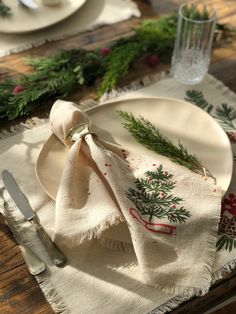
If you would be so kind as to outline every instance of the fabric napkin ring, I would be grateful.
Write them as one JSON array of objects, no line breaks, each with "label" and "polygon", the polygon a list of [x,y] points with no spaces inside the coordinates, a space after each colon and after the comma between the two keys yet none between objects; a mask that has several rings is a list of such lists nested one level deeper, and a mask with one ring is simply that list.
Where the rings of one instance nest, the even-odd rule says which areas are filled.
[{"label": "fabric napkin ring", "polygon": [[79,123],[71,128],[67,134],[65,138],[65,143],[69,146],[73,145],[75,142],[79,140],[83,137],[88,134],[92,134],[95,135],[95,133],[90,131],[89,129],[89,125],[85,123]]}]

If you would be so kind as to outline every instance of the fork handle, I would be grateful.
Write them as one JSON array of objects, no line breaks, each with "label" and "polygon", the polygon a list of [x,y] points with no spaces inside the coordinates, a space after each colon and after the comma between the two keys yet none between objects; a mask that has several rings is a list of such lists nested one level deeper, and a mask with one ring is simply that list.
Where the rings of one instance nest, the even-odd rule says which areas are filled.
[{"label": "fork handle", "polygon": [[20,234],[16,229],[10,217],[9,218],[6,212],[4,212],[4,218],[9,228],[13,234],[15,238],[18,243],[22,253],[23,258],[28,268],[30,273],[33,275],[37,275],[44,271],[46,267],[44,263],[30,248],[31,247],[26,246],[22,239]]},{"label": "fork handle", "polygon": [[30,273],[33,275],[37,275],[41,273],[45,270],[45,265],[35,253],[28,247],[22,244],[19,245],[19,246],[21,250],[24,260],[28,268]]},{"label": "fork handle", "polygon": [[66,262],[66,258],[56,245],[51,239],[45,231],[39,222],[37,217],[34,217],[34,218],[30,220],[36,231],[41,240],[45,247],[54,265],[56,265],[57,267],[61,267],[64,266]]}]

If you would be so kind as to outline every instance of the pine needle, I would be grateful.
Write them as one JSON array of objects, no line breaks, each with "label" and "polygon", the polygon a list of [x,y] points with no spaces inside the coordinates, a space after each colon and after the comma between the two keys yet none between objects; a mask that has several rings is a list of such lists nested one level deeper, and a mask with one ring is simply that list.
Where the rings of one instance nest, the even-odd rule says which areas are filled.
[{"label": "pine needle", "polygon": [[202,164],[200,160],[194,155],[189,153],[185,147],[179,142],[178,145],[173,144],[167,137],[163,136],[157,128],[147,120],[142,117],[135,118],[133,114],[128,112],[120,111],[120,115],[125,121],[123,125],[139,143],[143,145],[147,148],[161,155],[165,156],[174,162],[189,169],[194,172],[203,175],[205,174],[210,177],[214,178],[206,168]]}]

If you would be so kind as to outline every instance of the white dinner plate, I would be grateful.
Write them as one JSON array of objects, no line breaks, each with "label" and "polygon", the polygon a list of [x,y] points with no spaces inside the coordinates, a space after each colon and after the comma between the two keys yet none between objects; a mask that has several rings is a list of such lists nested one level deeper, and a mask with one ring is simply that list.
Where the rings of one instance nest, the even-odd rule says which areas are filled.
[{"label": "white dinner plate", "polygon": [[[147,149],[136,141],[122,125],[122,120],[118,113],[119,110],[130,112],[137,116],[141,116],[153,123],[160,131],[164,135],[177,144],[179,140],[187,149],[189,153],[195,154],[217,179],[217,184],[222,187],[223,193],[227,190],[231,180],[233,164],[231,145],[226,134],[220,126],[211,116],[201,109],[196,106],[184,101],[175,99],[160,97],[162,98],[144,98],[126,99],[105,104],[89,109],[86,111],[92,121],[93,128],[98,136],[108,141],[119,144],[128,149],[156,158],[157,154]],[[51,198],[55,199],[59,183],[67,152],[67,148],[52,134],[43,147],[36,163],[36,175],[42,187]],[[166,160],[166,157],[158,155],[159,160]]]},{"label": "white dinner plate", "polygon": [[17,34],[32,32],[51,26],[67,18],[77,11],[85,2],[87,0],[62,0],[61,4],[54,6],[47,6],[42,4],[41,0],[34,0],[38,5],[38,9],[32,10],[33,9],[28,9],[19,4],[18,0],[7,0],[6,3],[10,8],[12,12],[11,16],[4,18],[0,18],[0,33]]}]

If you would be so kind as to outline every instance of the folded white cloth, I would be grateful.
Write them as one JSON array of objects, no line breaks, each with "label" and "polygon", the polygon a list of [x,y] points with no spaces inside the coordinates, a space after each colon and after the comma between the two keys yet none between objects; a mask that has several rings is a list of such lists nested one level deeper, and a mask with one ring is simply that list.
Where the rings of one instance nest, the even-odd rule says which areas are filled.
[{"label": "folded white cloth", "polygon": [[65,245],[74,248],[91,239],[96,238],[101,244],[111,248],[134,249],[144,282],[165,291],[184,294],[194,294],[199,295],[207,292],[211,283],[212,267],[215,257],[216,250],[217,230],[220,214],[221,189],[215,186],[211,179],[207,180],[183,167],[177,165],[171,162],[165,164],[158,162],[158,155],[154,161],[146,156],[141,156],[129,151],[125,148],[106,142],[92,132],[92,126],[88,116],[73,103],[59,100],[53,105],[50,115],[50,120],[53,133],[68,147],[67,158],[63,169],[56,200],[54,235],[54,240],[61,246]]}]

